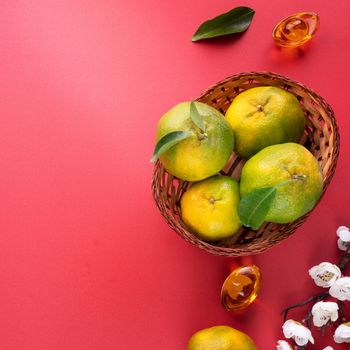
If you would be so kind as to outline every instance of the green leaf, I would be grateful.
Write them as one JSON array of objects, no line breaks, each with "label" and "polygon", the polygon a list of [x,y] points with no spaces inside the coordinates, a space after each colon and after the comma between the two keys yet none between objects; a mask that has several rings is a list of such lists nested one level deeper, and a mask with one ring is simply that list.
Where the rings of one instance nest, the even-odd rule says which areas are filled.
[{"label": "green leaf", "polygon": [[212,19],[208,20],[201,24],[193,36],[192,41],[197,41],[210,38],[231,34],[243,32],[248,28],[251,22],[255,12],[253,9],[246,7],[237,7],[226,13],[220,15]]},{"label": "green leaf", "polygon": [[195,102],[191,101],[190,106],[190,115],[193,123],[203,132],[205,131],[205,127],[202,116],[199,113],[197,108],[195,104]]},{"label": "green leaf", "polygon": [[272,187],[259,188],[253,191],[247,195],[242,198],[239,204],[238,210],[238,214],[241,221],[244,226],[253,227],[251,228],[255,230],[259,228],[264,221],[267,214],[275,197],[277,189],[277,186]]},{"label": "green leaf", "polygon": [[189,131],[175,131],[167,134],[160,139],[157,143],[155,147],[151,162],[155,162],[159,156],[168,150],[176,144],[185,139],[186,139],[192,135],[193,134]]}]

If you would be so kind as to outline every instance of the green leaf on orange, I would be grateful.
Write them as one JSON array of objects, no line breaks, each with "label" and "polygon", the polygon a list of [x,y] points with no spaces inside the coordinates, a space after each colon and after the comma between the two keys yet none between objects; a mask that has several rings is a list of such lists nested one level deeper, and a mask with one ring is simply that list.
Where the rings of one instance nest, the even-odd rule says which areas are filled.
[{"label": "green leaf on orange", "polygon": [[275,197],[276,196],[277,186],[272,187],[266,187],[257,189],[251,192],[247,195],[242,198],[239,204],[238,209],[238,214],[241,221],[244,226],[250,227],[254,230],[258,229],[263,223]]},{"label": "green leaf on orange", "polygon": [[195,42],[200,40],[212,38],[236,33],[240,33],[246,31],[250,24],[253,18],[255,11],[248,7],[236,7],[228,12],[206,21],[200,25],[196,32],[192,37],[192,41]]},{"label": "green leaf on orange", "polygon": [[181,141],[187,139],[193,134],[189,131],[175,131],[167,134],[160,139],[157,143],[155,147],[151,162],[155,162],[161,154],[162,154]]},{"label": "green leaf on orange", "polygon": [[195,102],[191,101],[190,106],[190,116],[193,123],[203,132],[205,132],[205,127],[202,116],[200,114],[195,104]]}]

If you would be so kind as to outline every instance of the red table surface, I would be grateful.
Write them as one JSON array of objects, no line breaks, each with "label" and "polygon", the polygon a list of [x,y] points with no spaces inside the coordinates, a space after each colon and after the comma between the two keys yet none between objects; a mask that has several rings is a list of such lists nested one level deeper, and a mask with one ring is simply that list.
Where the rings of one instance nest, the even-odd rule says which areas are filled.
[{"label": "red table surface", "polygon": [[[319,291],[308,276],[308,269],[322,261],[336,262],[341,256],[336,247],[335,229],[340,225],[350,225],[349,210],[350,144],[349,93],[350,31],[348,22],[350,7],[349,0],[327,1],[313,0],[271,1],[157,0],[51,0],[2,0],[0,6],[0,105],[1,109],[0,126],[0,346],[1,350],[64,350],[185,349],[189,337],[197,330],[219,324],[231,325],[251,334],[261,350],[275,348],[276,341],[282,337],[280,311],[286,305],[303,300]],[[220,306],[219,297],[221,285],[231,265],[240,261],[208,254],[185,242],[168,227],[156,209],[150,190],[152,167],[149,161],[153,148],[155,126],[159,117],[174,104],[195,97],[213,83],[235,73],[252,70],[270,70],[299,80],[321,94],[334,107],[341,134],[341,151],[336,174],[324,198],[307,221],[292,237],[265,253],[243,260],[260,266],[263,276],[263,287],[256,303],[240,315],[229,314]],[[297,11],[315,11],[321,16],[320,30],[307,50],[284,52],[273,46],[270,32],[278,20]],[[192,44],[190,37],[201,22],[238,5],[250,6],[257,11],[248,32],[235,39]],[[334,345],[330,329],[324,339],[316,329],[317,344],[309,349],[322,349],[326,345],[345,350],[347,345]],[[303,316],[297,312],[290,317]]]}]

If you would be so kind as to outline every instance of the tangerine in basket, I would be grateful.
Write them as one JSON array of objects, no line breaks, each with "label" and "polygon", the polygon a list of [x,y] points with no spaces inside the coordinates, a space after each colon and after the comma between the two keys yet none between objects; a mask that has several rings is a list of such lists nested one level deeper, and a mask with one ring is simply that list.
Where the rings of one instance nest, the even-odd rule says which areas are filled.
[{"label": "tangerine in basket", "polygon": [[221,113],[212,107],[206,104],[198,102],[194,102],[197,110],[201,117],[204,126],[204,130],[200,130],[195,124],[191,118],[190,110],[191,102],[184,102],[177,105],[164,114],[158,123],[157,128],[156,141],[159,142],[162,138],[171,133],[182,131],[189,132],[190,136],[174,145],[165,152],[159,155],[159,159],[166,170],[171,174],[181,179],[189,181],[198,181],[209,177],[219,172],[226,164],[233,150],[234,142],[232,128]]},{"label": "tangerine in basket", "polygon": [[246,334],[231,327],[227,326],[215,326],[213,327],[204,329],[197,332],[191,337],[188,343],[187,349],[190,350],[258,350],[252,339]]},{"label": "tangerine in basket", "polygon": [[270,145],[288,142],[299,142],[303,134],[305,123],[304,115],[298,100],[294,95],[280,88],[271,86],[263,86],[249,89],[236,96],[226,113],[226,118],[234,130],[235,142],[235,149],[240,156],[245,159],[249,158],[262,149]]},{"label": "tangerine in basket", "polygon": [[240,193],[242,197],[247,195],[256,189],[261,188],[277,186],[276,195],[265,218],[265,221],[282,224],[292,222],[310,211],[315,205],[322,194],[323,182],[323,174],[317,160],[306,148],[299,144],[293,143],[285,143],[266,147],[248,160],[243,167],[241,174],[240,185]]},{"label": "tangerine in basket", "polygon": [[197,236],[206,241],[211,242],[223,239],[229,237],[239,230],[241,223],[239,219],[237,210],[240,199],[238,182],[234,179],[228,176],[216,175],[200,182],[193,184],[183,195],[181,199],[181,213],[182,219],[186,225],[190,227]]}]

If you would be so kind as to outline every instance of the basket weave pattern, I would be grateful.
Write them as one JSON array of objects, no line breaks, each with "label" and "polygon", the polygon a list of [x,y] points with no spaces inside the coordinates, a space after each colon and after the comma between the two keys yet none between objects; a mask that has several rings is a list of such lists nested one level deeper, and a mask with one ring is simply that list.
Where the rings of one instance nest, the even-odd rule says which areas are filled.
[{"label": "basket weave pattern", "polygon": [[[214,85],[201,95],[197,100],[213,107],[225,114],[235,96],[243,91],[254,87],[267,85],[280,87],[295,95],[298,99],[304,112],[306,123],[305,131],[301,142],[317,159],[324,173],[323,188],[324,193],[334,175],[339,151],[339,133],[333,111],[326,101],[319,95],[302,84],[280,75],[268,72],[249,72],[232,76]],[[153,195],[158,208],[170,227],[186,240],[202,249],[217,255],[234,256],[252,255],[262,252],[290,236],[306,219],[310,212],[292,223],[284,224],[265,223],[257,232],[243,226],[238,233],[229,238],[213,244],[205,242],[195,236],[181,220],[180,211],[180,200],[182,195],[190,185],[190,183],[176,178],[170,174],[162,167],[161,163],[157,161],[154,168],[152,184]],[[233,153],[228,163],[221,173],[239,180],[240,174],[244,161]]]}]

